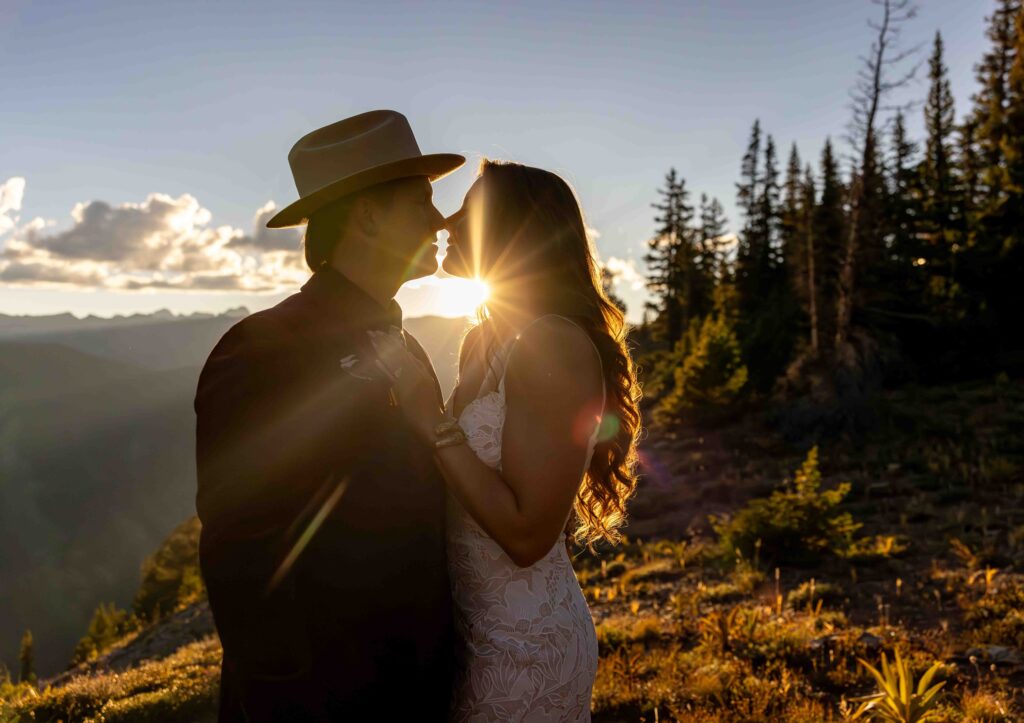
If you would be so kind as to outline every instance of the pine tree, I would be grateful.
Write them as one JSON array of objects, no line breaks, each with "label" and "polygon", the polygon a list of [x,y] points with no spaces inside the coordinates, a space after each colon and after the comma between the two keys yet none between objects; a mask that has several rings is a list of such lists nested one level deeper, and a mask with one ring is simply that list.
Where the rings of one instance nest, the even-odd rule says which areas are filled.
[{"label": "pine tree", "polygon": [[726,284],[716,289],[713,312],[704,317],[699,327],[690,331],[693,338],[684,357],[674,370],[674,388],[659,404],[655,411],[656,418],[663,422],[692,408],[722,407],[734,402],[744,392],[749,372],[743,362],[739,342],[734,328],[735,320],[731,310],[730,287]]},{"label": "pine tree", "polygon": [[[977,176],[977,191],[971,221],[972,232],[968,249],[960,263],[960,277],[965,288],[965,298],[976,300],[969,314],[976,327],[986,329],[997,346],[1012,345],[1020,330],[1018,292],[1020,243],[1015,244],[1022,222],[1019,191],[1013,188],[1013,178],[1019,174],[1011,166],[1019,165],[1019,154],[1013,157],[1020,142],[1020,108],[1024,101],[1024,81],[1019,70],[1022,59],[1021,38],[1018,26],[1022,13],[1020,0],[998,0],[986,33],[992,45],[975,69],[981,88],[973,97],[973,109],[969,120],[974,129]],[[973,168],[965,171],[965,183]],[[970,161],[966,155],[960,162]]]},{"label": "pine tree", "polygon": [[747,154],[743,161],[741,182],[738,186],[738,203],[744,210],[746,221],[738,241],[735,285],[740,316],[738,327],[743,357],[750,361],[751,383],[758,390],[767,391],[788,362],[794,336],[795,308],[786,278],[785,263],[779,234],[781,213],[779,174],[774,142],[770,135],[765,137],[763,173],[758,174],[756,158],[751,155],[760,148],[761,134],[759,123],[755,122]]},{"label": "pine tree", "polygon": [[816,188],[813,170],[809,164],[805,169],[802,190],[803,197],[802,202],[800,224],[803,230],[804,241],[803,252],[795,254],[795,258],[804,258],[804,263],[796,268],[804,282],[795,284],[797,289],[803,289],[809,330],[810,357],[816,361],[820,352],[820,342],[819,283],[817,261],[817,242],[815,235]]},{"label": "pine tree", "polygon": [[1003,139],[1007,132],[1006,116],[1009,100],[1010,72],[1015,59],[1015,24],[1021,8],[1020,0],[998,0],[996,11],[988,18],[989,24],[986,34],[993,45],[976,67],[976,76],[982,88],[973,97],[974,109],[973,120],[977,127],[977,138],[982,170],[980,180],[983,214],[1001,204],[1003,196],[1002,186],[1005,161]]},{"label": "pine tree", "polygon": [[920,175],[917,170],[918,145],[907,137],[903,112],[897,112],[893,124],[890,158],[890,181],[887,229],[890,235],[889,245],[891,262],[899,269],[909,269],[922,254],[917,234],[920,221]]},{"label": "pine tree", "polygon": [[778,270],[782,267],[783,261],[779,238],[780,214],[780,197],[779,174],[775,146],[772,136],[768,135],[766,139],[764,175],[762,179],[761,192],[757,217],[758,224],[756,237],[762,248],[758,255],[764,280],[774,279]]},{"label": "pine tree", "polygon": [[77,643],[71,663],[76,664],[90,660],[109,649],[115,642],[128,633],[135,629],[138,621],[126,611],[120,609],[113,603],[101,603],[94,612],[85,636]]},{"label": "pine tree", "polygon": [[720,217],[713,218],[714,214],[711,208],[711,202],[703,192],[700,197],[697,226],[694,237],[693,272],[694,283],[692,284],[690,296],[686,303],[690,310],[691,318],[701,318],[710,312],[719,262],[720,237],[725,231],[714,227],[724,221]]},{"label": "pine tree", "polygon": [[662,320],[664,339],[671,349],[680,338],[688,323],[690,311],[686,304],[693,282],[693,207],[687,203],[689,194],[685,187],[685,182],[672,167],[666,176],[664,188],[658,189],[663,201],[651,205],[661,213],[654,219],[658,226],[653,238],[648,241],[648,253],[644,256],[648,269],[648,288],[655,295],[657,312]]},{"label": "pine tree", "polygon": [[802,178],[801,179],[802,165],[796,143],[792,143],[783,188],[781,219],[781,231],[784,240],[783,247],[788,248],[787,241],[791,240],[797,232],[803,197]]},{"label": "pine tree", "polygon": [[611,271],[606,266],[601,266],[601,282],[604,295],[624,314],[626,313],[626,304],[615,292],[614,284],[615,278]]},{"label": "pine tree", "polygon": [[30,630],[26,630],[21,640],[19,655],[20,672],[19,675],[19,682],[24,683],[35,684],[36,680],[34,653],[34,643],[32,634]]},{"label": "pine tree", "polygon": [[[702,275],[710,279],[712,290],[716,284],[728,278],[730,274],[726,252],[728,242],[725,238],[727,231],[727,223],[722,205],[717,198],[708,199],[707,195],[702,193],[700,207],[700,245],[701,269]],[[713,294],[708,294],[709,300]]]},{"label": "pine tree", "polygon": [[976,230],[976,222],[979,205],[979,190],[981,170],[978,152],[977,133],[978,128],[977,120],[972,117],[968,117],[959,128],[958,141],[957,163],[961,178],[961,196],[964,234],[966,238],[966,245],[970,246]]},{"label": "pine tree", "polygon": [[133,612],[139,620],[154,621],[195,600],[182,596],[183,591],[192,595],[195,582],[200,580],[198,573],[199,567],[198,546],[201,525],[197,517],[192,517],[182,523],[171,532],[156,551],[145,559],[142,566],[142,580],[133,602]]},{"label": "pine tree", "polygon": [[779,229],[782,257],[786,263],[794,288],[798,288],[802,282],[797,278],[803,265],[801,261],[804,250],[804,237],[806,230],[802,225],[804,194],[802,171],[802,165],[796,143],[791,146],[783,187],[781,207],[779,215]]},{"label": "pine tree", "polygon": [[1009,75],[1006,120],[1006,131],[1002,137],[1001,146],[1004,164],[999,175],[1003,200],[991,215],[989,230],[995,237],[999,251],[994,282],[990,295],[1000,332],[1009,344],[1019,344],[1024,327],[1021,317],[1019,285],[1024,272],[1024,12],[1018,7],[1015,19],[1013,62]]},{"label": "pine tree", "polygon": [[[799,303],[800,311],[797,320],[803,328],[803,333],[809,336],[811,310],[810,306],[808,268],[810,260],[808,256],[808,240],[810,215],[806,207],[807,199],[805,180],[802,176],[802,166],[797,147],[795,143],[791,147],[784,183],[780,219],[780,229],[782,256],[784,260],[788,284]],[[812,190],[811,208],[813,208],[813,192]]]},{"label": "pine tree", "polygon": [[959,232],[960,228],[961,204],[957,198],[956,182],[953,174],[952,151],[954,128],[954,105],[947,72],[943,57],[943,45],[941,34],[937,32],[929,65],[930,88],[924,112],[927,139],[922,170],[924,194],[922,212],[923,230],[929,235],[930,251],[924,258],[934,278],[953,282],[953,258],[961,240]]},{"label": "pine tree", "polygon": [[814,215],[812,228],[814,236],[815,256],[815,273],[818,303],[819,335],[823,350],[835,337],[836,315],[843,244],[846,233],[846,218],[843,204],[845,192],[830,139],[827,138],[822,152],[821,162],[822,184],[820,200]]},{"label": "pine tree", "polygon": [[742,215],[742,226],[738,235],[735,269],[737,289],[747,290],[756,283],[755,236],[758,223],[757,216],[759,209],[757,202],[761,179],[759,172],[761,137],[759,120],[754,121],[747,150],[741,162],[741,180],[737,185],[737,205]]},{"label": "pine tree", "polygon": [[[781,263],[778,234],[780,221],[778,169],[773,139],[767,135],[764,153],[764,172],[757,175],[757,163],[750,164],[745,156],[743,164],[744,183],[740,185],[738,203],[744,210],[746,224],[740,235],[737,263],[737,287],[741,312],[745,314],[753,313],[762,304],[764,296],[773,289]],[[760,126],[755,123],[750,146],[752,150],[760,146]],[[748,166],[752,175],[747,180]],[[753,197],[748,203],[747,193]]]},{"label": "pine tree", "polygon": [[737,184],[737,205],[743,214],[744,224],[743,230],[747,231],[754,223],[755,207],[760,181],[760,177],[758,169],[760,154],[761,133],[759,120],[755,120],[751,130],[751,134],[747,150],[742,160],[741,169],[741,182]]}]

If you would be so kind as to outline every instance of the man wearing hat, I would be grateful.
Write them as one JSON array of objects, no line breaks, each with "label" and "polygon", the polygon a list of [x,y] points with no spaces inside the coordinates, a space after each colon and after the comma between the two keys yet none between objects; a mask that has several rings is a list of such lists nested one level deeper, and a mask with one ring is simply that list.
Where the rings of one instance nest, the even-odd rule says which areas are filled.
[{"label": "man wearing hat", "polygon": [[446,717],[454,659],[449,585],[444,554],[444,488],[428,445],[418,441],[395,404],[389,380],[377,364],[370,337],[376,332],[396,334],[429,369],[430,363],[419,344],[401,330],[401,312],[393,298],[402,283],[436,271],[434,241],[444,219],[431,202],[431,182],[458,168],[465,160],[454,154],[422,155],[405,117],[393,111],[373,111],[337,122],[302,137],[290,151],[289,161],[300,197],[266,224],[275,228],[306,224],[305,255],[313,275],[300,291],[271,308],[242,319],[220,339],[201,372],[196,397],[197,429],[198,513],[203,524],[200,547],[201,568],[224,651],[219,721],[442,720]]}]

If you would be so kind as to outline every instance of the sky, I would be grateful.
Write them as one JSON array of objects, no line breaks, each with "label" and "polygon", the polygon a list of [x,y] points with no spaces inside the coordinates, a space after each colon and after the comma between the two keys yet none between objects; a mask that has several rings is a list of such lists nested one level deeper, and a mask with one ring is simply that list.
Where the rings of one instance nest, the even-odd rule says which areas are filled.
[{"label": "sky", "polygon": [[[783,165],[795,141],[805,162],[817,160],[827,135],[848,151],[842,140],[850,115],[848,94],[873,34],[865,22],[879,10],[867,0],[755,0],[444,2],[136,2],[0,0],[0,297],[0,314],[125,314],[167,308],[177,313],[265,308],[298,288],[305,277],[295,232],[267,232],[260,222],[297,197],[286,159],[291,144],[308,131],[362,111],[390,107],[408,116],[423,152],[460,152],[470,160],[463,169],[435,184],[435,204],[447,216],[459,207],[481,156],[509,159],[556,171],[574,185],[602,260],[617,274],[616,287],[635,321],[643,308],[644,245],[654,230],[652,202],[667,170],[675,166],[693,194],[718,197],[736,231],[735,181],[753,120],[774,137]],[[941,30],[959,119],[975,89],[974,66],[986,48],[985,17],[995,5],[987,0],[924,0],[902,36],[905,47],[923,43],[920,59],[926,59],[934,33]],[[409,283],[398,295],[407,316],[461,313],[474,291],[434,278]],[[923,67],[918,81],[893,101],[923,99],[927,91]],[[921,138],[920,108],[911,111],[909,127]]]}]

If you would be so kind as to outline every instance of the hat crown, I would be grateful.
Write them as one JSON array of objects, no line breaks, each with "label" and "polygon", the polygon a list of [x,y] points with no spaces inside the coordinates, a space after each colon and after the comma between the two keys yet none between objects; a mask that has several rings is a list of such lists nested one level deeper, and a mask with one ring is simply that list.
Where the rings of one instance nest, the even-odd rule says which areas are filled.
[{"label": "hat crown", "polygon": [[306,134],[295,143],[287,156],[299,197],[267,221],[267,228],[283,228],[306,223],[317,210],[334,201],[371,186],[409,177],[423,177],[432,183],[460,167],[466,161],[462,155],[447,153],[422,155],[406,116],[392,110],[377,110],[350,117]]},{"label": "hat crown", "polygon": [[305,197],[325,187],[339,179],[383,165],[422,156],[408,120],[403,114],[390,110],[376,110],[354,116],[315,130],[299,139],[289,152],[288,159],[299,196]]}]

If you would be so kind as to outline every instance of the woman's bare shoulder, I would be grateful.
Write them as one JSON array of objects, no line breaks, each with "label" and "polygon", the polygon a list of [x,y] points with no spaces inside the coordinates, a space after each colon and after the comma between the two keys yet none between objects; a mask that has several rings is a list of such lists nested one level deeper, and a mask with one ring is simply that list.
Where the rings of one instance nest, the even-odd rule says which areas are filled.
[{"label": "woman's bare shoulder", "polygon": [[601,361],[594,345],[587,333],[581,327],[565,318],[552,315],[539,319],[524,330],[517,341],[509,362],[509,376],[535,389],[562,389],[588,395],[596,390],[601,382]]},{"label": "woman's bare shoulder", "polygon": [[470,327],[463,337],[460,344],[459,351],[460,367],[465,359],[472,353],[482,336],[483,324],[477,324]]}]

